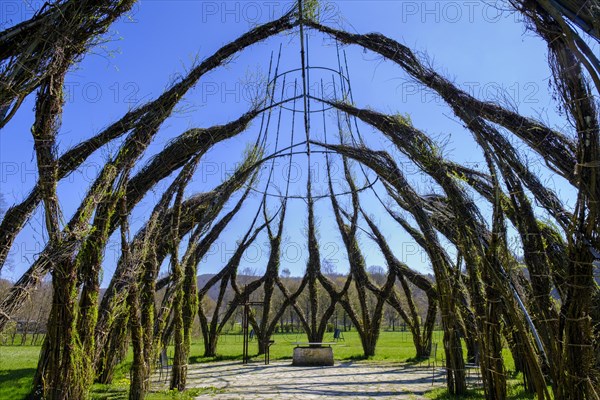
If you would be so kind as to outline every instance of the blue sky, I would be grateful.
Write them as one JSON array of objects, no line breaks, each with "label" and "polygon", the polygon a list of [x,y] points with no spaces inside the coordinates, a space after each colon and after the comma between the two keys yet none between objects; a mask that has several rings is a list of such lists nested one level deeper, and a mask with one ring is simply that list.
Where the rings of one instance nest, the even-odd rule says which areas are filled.
[{"label": "blue sky", "polygon": [[[98,45],[67,75],[67,98],[58,142],[59,154],[120,118],[130,108],[153,99],[193,65],[254,26],[278,16],[291,6],[291,2],[261,1],[182,1],[150,0],[138,2],[132,13],[112,26],[104,44]],[[357,33],[380,32],[410,47],[458,85],[480,99],[495,100],[501,95],[510,96],[521,113],[539,118],[569,134],[564,118],[558,115],[548,87],[549,73],[545,43],[528,31],[517,15],[497,9],[503,5],[472,1],[355,1],[330,2],[322,16],[322,23]],[[206,75],[182,102],[175,115],[168,119],[140,162],[140,167],[177,135],[192,127],[206,127],[231,121],[251,107],[253,89],[267,74],[271,53],[282,47],[281,71],[301,66],[297,30],[272,38],[247,49],[224,66]],[[444,154],[451,159],[483,168],[482,157],[469,134],[437,97],[410,81],[398,66],[358,47],[344,47],[349,64],[350,79],[356,105],[385,112],[409,114],[415,126],[444,144]],[[34,99],[31,95],[0,135],[0,190],[8,204],[21,201],[36,181],[36,170],[30,129],[33,118]],[[214,147],[205,157],[188,190],[189,194],[212,189],[241,159],[244,148],[255,140],[261,122],[259,117],[246,132]],[[306,206],[302,200],[292,200],[286,222],[282,268],[290,268],[294,276],[303,274],[306,255],[305,236]],[[80,170],[59,184],[59,197],[67,221],[105,160],[118,149],[118,140],[94,154]],[[385,215],[377,201],[367,193],[362,198],[364,207],[373,214],[399,258],[421,271],[428,271],[427,259],[401,229]],[[214,272],[224,265],[254,215],[260,196],[251,198],[199,268],[199,273]],[[2,278],[17,279],[46,242],[40,210],[18,236],[12,254],[12,269],[2,271]],[[330,202],[326,199],[316,202],[322,256],[333,260],[339,272],[347,270],[346,259],[332,215]],[[411,163],[392,150],[381,134],[362,124],[359,129],[371,147],[392,151],[420,192],[435,190],[435,185],[423,178]],[[309,30],[310,65],[338,68],[335,42]],[[549,186],[556,189],[569,206],[574,201],[573,191],[563,180],[547,172],[538,156],[524,152],[534,170],[538,170]],[[27,1],[3,2],[0,17],[5,27],[32,16]],[[172,178],[159,183],[136,208],[132,220],[133,232],[144,223],[155,201]],[[265,235],[261,235],[244,259],[242,267],[262,271],[269,256]],[[118,254],[118,241],[112,239],[104,261],[103,286],[109,282]],[[374,244],[363,234],[360,239],[368,265],[386,265]],[[306,174],[306,157],[294,157],[299,178],[291,187],[292,194],[303,194]],[[315,155],[312,161],[317,176],[316,193],[326,193],[324,158]],[[284,110],[280,140],[289,144],[291,129],[290,112]],[[323,138],[323,116],[315,113],[311,121],[313,138]],[[334,113],[325,113],[329,137],[335,137]],[[281,184],[285,177],[287,161],[282,158],[276,168]],[[310,82],[331,81],[330,73],[314,74]],[[360,185],[365,179],[357,165],[353,169]],[[275,131],[270,132],[268,142],[269,149],[274,149]],[[296,121],[295,132],[298,138],[303,134],[301,121]],[[277,209],[277,199],[271,198],[268,209]]]}]

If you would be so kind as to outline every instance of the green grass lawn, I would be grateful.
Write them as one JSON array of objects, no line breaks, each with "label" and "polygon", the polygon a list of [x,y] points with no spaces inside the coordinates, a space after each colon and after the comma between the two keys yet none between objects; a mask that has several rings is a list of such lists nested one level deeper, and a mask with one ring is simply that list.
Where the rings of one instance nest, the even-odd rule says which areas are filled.
[{"label": "green grass lawn", "polygon": [[[525,392],[522,385],[518,379],[509,379],[507,387],[507,398],[513,400],[531,400],[535,399],[535,396]],[[435,400],[456,400],[457,397],[450,395],[446,389],[435,389],[425,394],[425,396],[430,399]],[[462,397],[462,399],[484,400],[486,397],[483,389],[469,389],[467,395]]]},{"label": "green grass lawn", "polygon": [[[379,361],[405,361],[415,355],[411,334],[407,332],[381,332],[377,348],[376,355],[372,360]],[[271,360],[291,359],[295,342],[303,342],[307,340],[305,334],[276,334],[271,338],[276,341],[271,347]],[[341,360],[364,359],[359,335],[353,331],[344,333],[344,340],[339,342],[334,347],[335,358]],[[219,339],[218,354],[220,358],[230,359],[241,358],[242,350],[242,335],[224,335]],[[191,362],[200,362],[213,361],[213,358],[204,358],[200,356],[203,352],[203,344],[201,340],[193,344]],[[256,355],[257,351],[256,339],[250,345],[250,355]],[[323,341],[333,342],[333,333],[327,333]],[[436,340],[441,341],[441,333],[436,333]],[[255,359],[261,360],[262,356]]]},{"label": "green grass lawn", "polygon": [[29,392],[39,357],[40,346],[0,346],[0,399],[21,399]]},{"label": "green grass lawn", "polygon": [[[40,346],[0,346],[0,399],[23,399],[29,393],[39,355]],[[375,357],[369,358],[368,362],[406,362],[414,357],[415,351],[410,333],[406,332],[381,332]],[[241,359],[242,349],[242,336],[238,334],[222,335],[217,349],[218,357],[202,357],[204,347],[201,338],[196,338],[191,348],[190,363],[212,362],[218,360]],[[117,369],[113,385],[94,385],[92,392],[92,399],[127,399],[128,379],[132,355],[131,350],[127,358]],[[335,360],[364,360],[359,337],[356,332],[344,332],[344,340],[334,347]],[[275,341],[271,348],[271,360],[280,360],[291,359],[295,342],[307,341],[304,334],[277,334],[272,337]],[[163,392],[150,394],[147,399],[188,399],[208,391],[211,394],[211,388],[202,390],[191,390],[184,393]],[[441,332],[435,332],[433,341],[438,343],[437,360],[441,361],[443,354],[441,339]],[[250,354],[255,362],[263,359],[257,355],[257,345],[255,339],[250,345]],[[505,350],[506,367],[510,370],[515,368],[509,351]],[[444,391],[434,391],[431,396],[437,399],[444,399]],[[323,341],[333,341],[333,333],[327,333]],[[472,398],[482,398],[478,392],[473,392]],[[174,349],[170,347],[168,351],[171,355]],[[514,399],[526,397],[518,397],[516,390]]]}]

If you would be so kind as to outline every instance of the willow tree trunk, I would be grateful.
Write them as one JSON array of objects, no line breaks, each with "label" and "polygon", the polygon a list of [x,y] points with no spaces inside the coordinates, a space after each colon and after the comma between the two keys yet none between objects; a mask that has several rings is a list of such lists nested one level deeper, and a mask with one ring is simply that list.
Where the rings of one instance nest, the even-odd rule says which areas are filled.
[{"label": "willow tree trunk", "polygon": [[183,335],[184,339],[183,348],[185,352],[186,363],[189,357],[191,347],[193,323],[198,309],[197,282],[196,274],[197,270],[195,261],[186,265],[185,272],[184,288],[183,309],[182,313],[183,319]]},{"label": "willow tree trunk", "polygon": [[434,331],[438,307],[437,301],[431,297],[428,300],[428,310],[426,320],[423,329],[421,341],[424,348],[429,349],[429,353],[431,351],[433,331]]},{"label": "willow tree trunk", "polygon": [[259,325],[259,328],[256,332],[258,344],[258,355],[262,355],[265,354],[269,345],[268,342],[272,334],[272,330],[269,323],[269,317],[271,308],[271,304],[274,286],[273,279],[267,279],[264,285],[263,306],[263,310],[262,319]]},{"label": "willow tree trunk", "polygon": [[[204,307],[200,298],[198,309],[198,315],[200,323],[201,332],[203,337],[204,353],[204,357],[212,357],[216,356],[216,352],[217,340],[210,335],[209,325],[204,308]],[[217,312],[216,310],[213,312]]]},{"label": "willow tree trunk", "polygon": [[85,374],[90,372],[87,366],[83,365],[80,345],[76,334],[77,292],[77,274],[74,268],[72,260],[65,259],[54,267],[53,274],[53,301],[47,329],[47,333],[42,350],[35,377],[31,398],[42,398],[50,400],[86,398],[88,389],[85,385]]},{"label": "willow tree trunk", "polygon": [[[94,365],[94,358],[96,353],[95,330],[97,325],[100,290],[100,277],[103,253],[109,236],[109,222],[117,204],[119,192],[104,196],[96,210],[91,233],[83,244],[77,256],[77,267],[82,287],[79,302],[77,324],[77,333],[81,346],[84,365]],[[83,384],[87,387],[91,386],[95,377],[95,372],[89,372],[83,376],[87,379]],[[116,189],[120,191],[124,188],[120,187]],[[93,368],[85,368],[92,371]]]},{"label": "willow tree trunk", "polygon": [[423,342],[420,334],[417,330],[410,329],[412,336],[416,354],[415,357],[419,360],[423,360],[429,358],[431,354],[431,341],[428,346]]},{"label": "willow tree trunk", "polygon": [[141,321],[139,299],[139,295],[136,282],[131,286],[128,300],[130,307],[130,324],[133,355],[133,362],[130,373],[130,381],[129,400],[142,400],[145,398],[147,385],[146,380],[148,374],[144,358],[143,339],[142,325]]},{"label": "willow tree trunk", "polygon": [[216,356],[216,352],[218,340],[218,338],[213,336],[208,337],[210,338],[204,340],[204,357],[214,357]]},{"label": "willow tree trunk", "polygon": [[598,374],[593,368],[595,362],[593,330],[589,315],[591,307],[591,298],[593,283],[592,256],[586,246],[580,244],[571,251],[571,262],[568,269],[567,284],[567,296],[561,310],[562,320],[560,324],[564,324],[564,339],[563,360],[565,370],[563,384],[558,389],[558,398],[577,400],[591,399],[598,398],[600,391],[598,387]]},{"label": "willow tree trunk", "polygon": [[51,244],[58,250],[52,261],[53,304],[48,322],[48,331],[34,380],[33,390],[31,396],[35,398],[56,399],[83,398],[87,397],[86,376],[90,371],[83,366],[81,346],[77,336],[76,325],[78,277],[75,262],[67,257],[61,257],[60,209],[56,191],[58,172],[55,146],[64,102],[63,89],[65,75],[71,63],[71,53],[67,45],[56,42],[57,50],[49,65],[54,71],[42,81],[36,98],[35,119],[32,129],[41,193],[44,205],[44,215],[47,232]]},{"label": "willow tree trunk", "polygon": [[446,358],[446,377],[448,390],[450,394],[454,395],[466,393],[465,367],[463,358],[461,342],[456,330],[451,324],[443,323],[444,329],[443,341]]},{"label": "willow tree trunk", "polygon": [[375,355],[376,347],[379,335],[379,332],[374,332],[370,330],[365,332],[361,336],[361,342],[363,349],[363,353],[365,357],[371,357]]},{"label": "willow tree trunk", "polygon": [[[144,353],[144,362],[148,371],[151,371],[152,365],[158,356],[158,351],[154,347],[154,330],[155,318],[156,284],[157,266],[156,255],[153,248],[149,250],[152,252],[152,260],[145,263],[144,265],[142,281],[142,290],[140,294],[141,310],[141,321],[143,329]],[[146,390],[151,389],[147,386]]]},{"label": "willow tree trunk", "polygon": [[506,372],[504,366],[502,354],[501,323],[501,310],[501,298],[495,290],[488,288],[487,293],[488,300],[487,309],[488,314],[487,319],[486,328],[483,334],[487,336],[486,343],[488,347],[485,353],[487,360],[483,360],[482,364],[486,365],[486,369],[482,369],[482,373],[487,375],[483,377],[485,385],[484,389],[488,398],[502,400],[506,398],[507,394]]},{"label": "willow tree trunk", "polygon": [[187,352],[184,345],[183,317],[182,313],[183,293],[183,285],[180,285],[175,296],[173,307],[173,323],[174,355],[171,378],[170,389],[175,390],[182,391],[185,389],[187,373]]},{"label": "willow tree trunk", "polygon": [[421,332],[415,336],[413,333],[413,343],[415,344],[416,352],[416,357],[419,359],[425,359],[431,356],[432,342],[432,337],[435,324],[435,318],[437,314],[437,301],[429,297],[429,302],[427,315],[425,323],[422,328]]},{"label": "willow tree trunk", "polygon": [[532,379],[532,375],[524,353],[523,344],[519,335],[513,332],[507,331],[505,334],[506,341],[514,361],[516,373],[522,373],[523,381],[523,386],[526,392],[532,394],[536,392],[536,388]]},{"label": "willow tree trunk", "polygon": [[96,364],[95,369],[97,376],[97,381],[102,384],[112,384],[115,368],[120,361],[124,359],[129,348],[128,329],[129,319],[127,313],[118,317],[117,321],[115,322],[111,331],[110,336],[106,344],[102,349],[100,358]]}]

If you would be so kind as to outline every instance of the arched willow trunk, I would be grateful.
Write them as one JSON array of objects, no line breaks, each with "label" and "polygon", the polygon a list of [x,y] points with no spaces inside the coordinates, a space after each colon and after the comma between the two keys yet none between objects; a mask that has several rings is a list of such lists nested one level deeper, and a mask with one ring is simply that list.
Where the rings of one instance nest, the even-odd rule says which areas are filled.
[{"label": "arched willow trunk", "polygon": [[[391,290],[387,300],[390,304],[401,316],[411,331],[417,359],[425,359],[430,356],[432,345],[432,338],[438,307],[438,294],[432,282],[426,277],[413,270],[396,258],[378,227],[366,213],[361,209],[362,215],[372,231],[372,238],[378,245],[389,267],[398,278],[401,284],[409,309],[408,314],[404,309],[395,290]],[[428,305],[425,322],[421,325],[421,318],[413,298],[413,294],[407,280],[424,292],[427,297]],[[386,210],[421,246],[425,245],[422,235],[414,230],[401,216],[396,214],[386,206]]]},{"label": "arched willow trunk", "polygon": [[424,239],[425,249],[428,253],[436,276],[438,295],[439,293],[444,337],[444,346],[446,354],[447,370],[447,382],[450,393],[455,394],[464,394],[466,390],[465,371],[460,340],[456,326],[456,320],[460,317],[455,303],[456,295],[452,284],[453,280],[449,272],[452,268],[448,256],[440,244],[430,220],[423,208],[418,196],[409,185],[404,176],[391,157],[386,153],[381,152],[375,153],[364,148],[356,148],[347,146],[320,144],[325,147],[336,151],[363,163],[372,169],[395,189],[407,206],[407,211],[411,212],[421,229]]},{"label": "arched willow trunk", "polygon": [[[306,287],[307,292],[303,293],[307,298],[306,314],[294,301],[294,308],[307,336],[308,342],[322,342],[326,331],[328,322],[335,310],[339,297],[336,293],[332,282],[321,272],[321,260],[317,236],[314,211],[314,201],[312,193],[312,173],[310,169],[310,157],[308,157],[309,168],[307,182],[307,236],[308,258],[306,272],[297,291],[292,296],[287,297],[288,301],[297,300]],[[308,125],[305,120],[305,126],[308,136]]]},{"label": "arched willow trunk", "polygon": [[172,231],[171,242],[171,283],[174,289],[174,295],[172,309],[172,322],[174,349],[170,387],[171,390],[183,391],[186,385],[189,350],[185,345],[190,343],[184,343],[184,292],[184,264],[189,257],[189,252],[193,245],[194,241],[189,245],[183,263],[179,258],[179,236],[181,209],[184,191],[192,177],[200,158],[197,156],[184,167],[182,174],[182,181],[179,183],[174,205],[175,211],[171,225]]},{"label": "arched willow trunk", "polygon": [[[270,249],[270,253],[263,281],[263,297],[262,316],[260,322],[256,324],[255,331],[258,341],[258,355],[264,354],[270,344],[269,342],[277,324],[283,316],[283,314],[287,308],[285,302],[280,305],[279,309],[274,309],[273,303],[276,290],[280,291],[282,296],[287,295],[279,289],[284,286],[279,277],[279,272],[281,253],[281,243],[287,208],[287,196],[289,188],[289,175],[288,178],[288,185],[286,189],[286,197],[282,202],[280,212],[280,217],[276,232],[271,228],[270,224],[267,224],[267,230],[269,238]],[[263,211],[264,221],[268,220],[266,208],[266,200],[263,196]]]},{"label": "arched willow trunk", "polygon": [[[374,356],[383,318],[383,308],[393,290],[396,276],[393,270],[389,268],[385,284],[380,288],[371,282],[366,270],[366,264],[356,238],[360,208],[358,193],[348,165],[347,159],[343,157],[344,175],[350,189],[352,201],[352,213],[350,214],[342,210],[337,200],[332,183],[329,159],[327,155],[329,195],[338,227],[346,249],[350,266],[350,273],[343,292],[338,294],[332,291],[331,295],[339,297],[339,301],[356,328],[360,338],[364,356],[369,357]],[[350,279],[354,284],[353,292],[356,296],[357,303],[350,302],[348,291]],[[342,214],[350,220],[348,225],[344,220]]]},{"label": "arched willow trunk", "polygon": [[[215,357],[216,353],[218,338],[229,319],[233,316],[236,309],[241,303],[249,298],[250,294],[260,287],[261,281],[256,281],[241,291],[238,287],[236,282],[237,270],[242,259],[243,254],[250,245],[254,242],[261,231],[268,225],[269,220],[254,229],[260,210],[256,214],[251,225],[240,242],[236,250],[224,268],[207,282],[198,292],[198,314],[205,347],[204,352],[204,357]],[[210,322],[204,309],[203,299],[211,288],[220,282],[218,297]],[[215,240],[228,221],[239,208],[243,200],[249,192],[249,188],[234,210],[224,217],[222,221],[213,228],[213,235],[206,235],[211,240]],[[226,304],[225,296],[229,283],[236,293],[230,303]],[[210,245],[199,246],[208,252]],[[223,316],[219,318],[222,309],[226,310]]]},{"label": "arched willow trunk", "polygon": [[[57,168],[52,167],[56,162],[43,163],[51,168],[46,171],[55,178],[38,182],[31,194],[25,201],[9,210],[0,227],[0,259],[2,264],[16,236],[47,192],[42,186],[52,185],[75,170],[94,152],[109,142],[129,132],[137,132],[130,142],[129,150],[145,142],[171,113],[174,107],[205,73],[221,65],[235,53],[266,38],[291,28],[295,25],[293,12],[253,29],[220,49],[190,71],[188,75],[175,84],[156,99],[127,113],[124,117],[97,135],[70,150],[59,159]],[[130,210],[151,187],[181,166],[198,152],[205,151],[215,143],[242,131],[250,120],[259,113],[257,109],[233,123],[219,126],[214,129],[193,129],[180,137],[136,176],[132,178],[128,194]],[[13,287],[10,294],[0,305],[0,330],[5,325],[11,315],[19,309],[27,295],[50,270],[57,256],[56,252],[58,243],[54,240],[42,253],[38,259]],[[68,225],[67,234],[60,246],[67,252],[73,252],[81,237],[80,232],[86,228],[88,221],[94,210],[94,194],[90,192],[82,204],[76,215]],[[133,1],[121,2],[117,5],[107,0],[108,7],[101,10],[108,13],[114,5],[121,11],[110,15],[111,21],[131,7]],[[61,80],[57,78],[60,74],[51,79],[58,87],[51,92],[62,96]],[[45,114],[50,120],[60,117],[60,110],[51,111]],[[112,220],[110,229],[111,235],[118,225],[118,218]],[[76,14],[76,20],[85,19],[85,15]],[[60,23],[70,23],[61,14]],[[44,29],[42,18],[35,22]],[[128,156],[135,160],[135,150]],[[108,21],[102,17],[93,22]],[[68,1],[70,8],[76,2]],[[51,145],[52,141],[43,141]],[[32,37],[33,42],[39,40]],[[56,33],[53,26],[52,34]]]},{"label": "arched willow trunk", "polygon": [[123,315],[119,317],[110,333],[110,336],[106,345],[102,347],[101,356],[96,364],[95,369],[97,376],[97,382],[103,384],[108,384],[112,383],[116,366],[125,358],[130,345],[128,323],[129,325],[129,319],[128,315]]},{"label": "arched willow trunk", "polygon": [[[585,159],[589,162],[596,163],[599,148],[597,115],[581,71],[581,65],[585,66],[595,82],[596,88],[600,87],[597,77],[597,62],[574,31],[565,24],[560,14],[552,14],[547,6],[550,2],[529,0],[516,1],[512,2],[519,11],[530,18],[535,29],[549,44],[551,55],[551,63],[562,98],[577,130],[578,140],[576,144],[565,136],[530,118],[526,118],[492,103],[484,103],[463,92],[430,68],[423,65],[409,49],[382,35],[354,35],[313,24],[315,28],[332,35],[346,43],[355,43],[370,49],[396,62],[418,81],[438,92],[470,129],[473,122],[488,130],[490,125],[480,124],[479,117],[503,126],[526,143],[531,149],[539,153],[550,166],[580,191],[578,210],[582,213],[577,226],[556,212],[555,202],[526,175],[528,170],[512,166],[536,197],[563,226],[567,237],[576,236],[568,251],[585,257],[576,265],[585,265],[579,270],[573,267],[570,274],[574,285],[575,276],[580,277],[579,288],[584,288],[584,296],[575,298],[564,293],[565,311],[581,317],[589,312],[590,298],[589,293],[593,293],[591,270],[592,249],[598,245],[594,230],[598,225],[598,202],[590,199],[598,198],[598,185],[589,183],[597,181],[597,168],[586,168],[584,173],[577,173],[575,166]],[[556,317],[546,315],[550,310],[538,303],[547,301],[549,293],[544,291],[539,283],[533,282],[537,292],[527,306],[536,309],[542,317],[533,321],[545,348],[546,353],[552,361],[548,365],[553,377],[555,394],[565,395],[564,390],[576,383],[570,381],[558,384],[564,379],[564,363],[565,357],[584,361],[585,371],[593,371],[589,366],[589,354],[583,358],[557,348],[558,331],[552,325],[556,325]],[[591,329],[583,323],[572,331],[572,343],[587,350],[593,348],[590,341]],[[580,396],[590,396],[592,384],[597,378],[591,377],[576,384],[582,391],[568,393]],[[570,377],[577,377],[575,362],[569,361]],[[543,254],[544,249],[538,245],[529,254]],[[537,277],[551,276],[545,267]],[[559,335],[566,338],[567,323]],[[531,362],[539,365],[540,361],[532,357]],[[585,319],[573,318],[568,321],[585,321]],[[588,243],[578,247],[578,240]],[[532,259],[528,266],[537,266]],[[504,148],[499,156],[505,156]],[[567,287],[557,281],[558,286]]]}]

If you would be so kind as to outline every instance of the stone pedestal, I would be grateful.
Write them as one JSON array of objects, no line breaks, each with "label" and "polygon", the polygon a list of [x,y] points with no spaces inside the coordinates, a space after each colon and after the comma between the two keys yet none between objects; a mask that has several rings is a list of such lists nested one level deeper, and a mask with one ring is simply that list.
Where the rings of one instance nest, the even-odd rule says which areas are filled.
[{"label": "stone pedestal", "polygon": [[331,347],[294,347],[292,366],[334,366],[333,350]]}]

